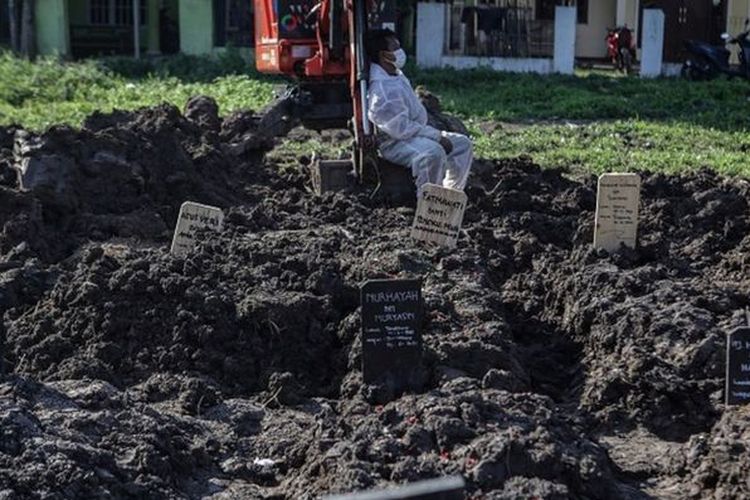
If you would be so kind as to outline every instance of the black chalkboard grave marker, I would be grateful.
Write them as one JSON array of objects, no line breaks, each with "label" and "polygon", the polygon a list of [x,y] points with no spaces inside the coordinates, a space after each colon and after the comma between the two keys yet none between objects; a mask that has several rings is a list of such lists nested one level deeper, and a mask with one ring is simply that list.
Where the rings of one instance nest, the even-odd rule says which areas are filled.
[{"label": "black chalkboard grave marker", "polygon": [[324,497],[324,500],[464,500],[464,495],[465,483],[461,475],[443,478],[423,481],[411,484],[398,488],[376,491],[338,495]]},{"label": "black chalkboard grave marker", "polygon": [[368,384],[389,384],[398,392],[409,390],[418,390],[420,381],[422,346],[421,330],[422,316],[421,280],[373,280],[364,284],[361,289],[362,321],[362,365],[364,382]]},{"label": "black chalkboard grave marker", "polygon": [[726,405],[740,405],[750,403],[750,327],[739,327],[727,335],[726,385]]}]

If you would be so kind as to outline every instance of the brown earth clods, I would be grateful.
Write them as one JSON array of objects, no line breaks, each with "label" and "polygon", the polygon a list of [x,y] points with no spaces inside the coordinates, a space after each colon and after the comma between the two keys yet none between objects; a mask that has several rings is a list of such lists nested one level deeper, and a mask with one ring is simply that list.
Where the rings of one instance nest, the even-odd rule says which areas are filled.
[{"label": "brown earth clods", "polygon": [[[58,126],[39,136],[16,129],[0,129],[0,299],[3,374],[0,378],[0,499],[137,498],[237,498],[314,499],[324,494],[369,489],[458,473],[467,480],[467,498],[505,499],[526,498],[748,498],[750,490],[750,408],[722,407],[725,331],[742,323],[749,303],[750,183],[703,171],[679,177],[644,173],[640,248],[609,254],[591,248],[596,178],[572,179],[560,171],[542,170],[527,159],[476,162],[467,192],[470,202],[459,247],[453,251],[413,243],[408,236],[414,207],[390,207],[363,191],[312,196],[303,168],[281,171],[262,155],[272,144],[256,135],[257,118],[246,112],[221,120],[211,100],[197,97],[183,114],[171,106],[91,117],[80,131]],[[361,383],[359,286],[370,278],[422,277],[425,302],[424,390],[400,396]],[[185,259],[167,253],[179,208],[187,200],[220,206],[227,215],[223,232],[209,236]],[[21,191],[14,169],[25,171]]]}]

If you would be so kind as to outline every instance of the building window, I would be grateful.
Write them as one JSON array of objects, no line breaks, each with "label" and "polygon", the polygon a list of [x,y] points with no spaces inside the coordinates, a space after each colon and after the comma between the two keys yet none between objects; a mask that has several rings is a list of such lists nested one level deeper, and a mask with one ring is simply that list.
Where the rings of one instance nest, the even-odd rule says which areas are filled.
[{"label": "building window", "polygon": [[214,0],[214,8],[216,32],[216,46],[222,46],[231,45],[237,47],[249,47],[254,45],[254,31],[253,2],[246,0]]},{"label": "building window", "polygon": [[90,0],[90,20],[91,24],[110,24],[110,13],[109,8],[110,0]]},{"label": "building window", "polygon": [[577,6],[577,24],[588,24],[588,0],[537,0],[536,5],[536,20],[554,20],[555,12],[556,5]]},{"label": "building window", "polygon": [[577,24],[588,24],[588,0],[577,0],[576,7],[577,5]]},{"label": "building window", "polygon": [[10,42],[10,36],[9,9],[3,4],[0,8],[0,44],[6,44]]},{"label": "building window", "polygon": [[227,41],[233,45],[238,46],[252,46],[254,43],[254,28],[252,2],[244,0],[227,0],[227,12],[226,25]]},{"label": "building window", "polygon": [[[133,26],[133,0],[89,0],[89,15],[90,23],[94,25],[129,26]],[[146,0],[141,0],[139,5],[140,15],[140,24],[145,26],[146,10]]]}]

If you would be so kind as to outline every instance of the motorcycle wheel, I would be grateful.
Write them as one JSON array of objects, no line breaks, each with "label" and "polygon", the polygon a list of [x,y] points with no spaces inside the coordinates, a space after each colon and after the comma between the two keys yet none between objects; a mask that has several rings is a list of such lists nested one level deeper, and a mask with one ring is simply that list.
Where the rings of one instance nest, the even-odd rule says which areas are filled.
[{"label": "motorcycle wheel", "polygon": [[691,60],[687,60],[689,61],[684,62],[681,71],[681,77],[687,80],[691,81],[695,81],[704,80],[705,76],[702,71],[699,70],[695,62]]}]

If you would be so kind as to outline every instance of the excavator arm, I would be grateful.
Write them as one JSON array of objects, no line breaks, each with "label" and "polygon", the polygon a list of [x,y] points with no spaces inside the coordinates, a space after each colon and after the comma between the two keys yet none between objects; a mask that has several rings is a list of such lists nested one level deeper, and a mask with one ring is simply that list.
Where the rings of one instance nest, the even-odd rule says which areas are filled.
[{"label": "excavator arm", "polygon": [[[326,171],[352,171],[360,183],[372,183],[379,187],[381,183],[381,174],[377,159],[373,127],[367,118],[369,66],[365,48],[365,40],[371,18],[388,11],[387,2],[370,0],[255,0],[256,34],[256,63],[258,70],[265,73],[286,75],[296,82],[265,114],[261,122],[261,130],[268,130],[279,136],[300,123],[310,129],[349,128],[355,136],[352,163],[332,162],[318,165],[318,177],[326,175]],[[319,191],[324,182],[317,180]]]}]

